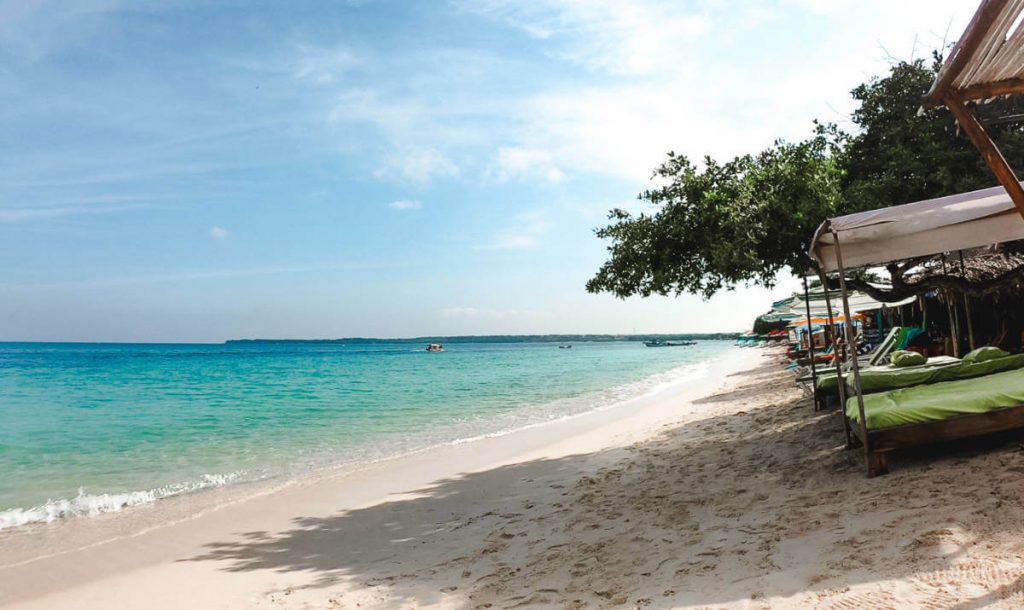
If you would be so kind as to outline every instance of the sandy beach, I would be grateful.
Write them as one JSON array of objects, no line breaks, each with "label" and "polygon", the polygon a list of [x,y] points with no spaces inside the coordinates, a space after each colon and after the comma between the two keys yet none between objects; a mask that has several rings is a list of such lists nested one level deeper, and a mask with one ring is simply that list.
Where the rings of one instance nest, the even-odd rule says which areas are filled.
[{"label": "sandy beach", "polygon": [[1024,605],[1024,536],[1021,532],[1024,450],[1019,434],[899,454],[888,476],[867,480],[859,453],[845,450],[837,412],[815,413],[771,350],[736,350],[711,366],[704,379],[672,387],[643,400],[503,436],[450,446],[373,465],[360,471],[323,475],[272,488],[229,493],[197,512],[194,498],[97,518],[23,529],[0,538],[0,606],[15,608],[400,608],[617,607],[840,608],[1009,608]]}]

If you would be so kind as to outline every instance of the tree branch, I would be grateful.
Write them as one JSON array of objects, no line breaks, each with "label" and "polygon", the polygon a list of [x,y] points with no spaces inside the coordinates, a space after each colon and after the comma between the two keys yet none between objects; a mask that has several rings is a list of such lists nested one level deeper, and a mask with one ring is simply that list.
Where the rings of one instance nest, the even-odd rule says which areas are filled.
[{"label": "tree branch", "polygon": [[[895,302],[911,296],[915,296],[936,290],[945,290],[974,297],[982,297],[993,293],[1012,285],[1024,282],[1024,267],[1019,267],[1005,272],[988,280],[980,282],[972,282],[962,277],[946,274],[929,276],[912,283],[906,282],[902,273],[892,274],[892,288],[887,290],[879,288],[860,278],[847,278],[847,285],[866,294],[881,302]],[[891,274],[898,267],[890,264],[888,268]]]}]

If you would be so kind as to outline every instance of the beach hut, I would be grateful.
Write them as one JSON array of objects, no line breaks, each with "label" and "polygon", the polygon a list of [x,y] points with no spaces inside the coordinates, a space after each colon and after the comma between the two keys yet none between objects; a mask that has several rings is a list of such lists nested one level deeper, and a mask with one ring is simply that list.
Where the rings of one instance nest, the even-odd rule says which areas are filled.
[{"label": "beach hut", "polygon": [[[1001,186],[977,191],[827,219],[814,234],[809,253],[816,262],[826,286],[829,273],[838,276],[842,310],[847,319],[851,314],[846,277],[847,271],[902,261],[918,261],[948,252],[983,247],[994,243],[1024,239],[1024,224],[1010,195]],[[957,412],[957,405],[931,410],[926,422],[873,429],[867,416],[859,364],[854,356],[850,363],[854,381],[855,407],[853,412],[840,383],[840,396],[848,442],[852,431],[863,446],[868,476],[887,472],[886,453],[894,448],[956,438],[1024,426],[1024,379],[1000,379],[1005,384],[995,390],[1004,394],[1001,398],[986,397],[984,384],[975,384],[970,389],[974,394],[962,396],[964,412]],[[1022,385],[1020,400],[1006,405],[1007,398],[1016,396],[1007,385],[1012,382]],[[855,338],[848,325],[845,334],[848,345],[854,345]],[[934,404],[950,405],[940,396],[931,396]],[[838,360],[835,369],[841,379],[843,374]],[[967,390],[962,386],[936,390]],[[970,396],[981,401],[968,404]],[[872,405],[881,400],[872,395]],[[929,396],[921,396],[918,400],[927,401]]]}]

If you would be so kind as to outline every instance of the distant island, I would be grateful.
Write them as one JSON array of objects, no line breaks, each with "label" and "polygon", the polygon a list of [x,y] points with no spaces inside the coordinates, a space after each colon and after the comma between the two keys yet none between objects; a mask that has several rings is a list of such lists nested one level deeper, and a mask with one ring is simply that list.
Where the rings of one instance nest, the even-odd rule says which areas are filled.
[{"label": "distant island", "polygon": [[459,336],[428,336],[404,338],[381,338],[355,337],[328,339],[233,339],[225,341],[226,344],[245,343],[346,343],[379,344],[432,343],[529,343],[552,342],[564,343],[577,342],[623,342],[663,340],[668,341],[721,340],[733,340],[741,333],[688,333],[686,334],[635,334],[627,335],[593,334],[525,335],[481,335]]}]

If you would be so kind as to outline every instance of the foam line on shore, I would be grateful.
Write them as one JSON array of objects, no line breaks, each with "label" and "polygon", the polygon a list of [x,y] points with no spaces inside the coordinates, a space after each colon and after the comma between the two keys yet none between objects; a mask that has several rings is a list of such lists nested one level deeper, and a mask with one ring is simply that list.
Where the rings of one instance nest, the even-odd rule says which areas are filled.
[{"label": "foam line on shore", "polygon": [[[716,359],[712,358],[702,362],[686,364],[636,381],[539,405],[526,406],[488,421],[457,429],[455,438],[421,440],[418,444],[375,457],[363,456],[347,460],[335,460],[316,464],[298,472],[285,470],[276,476],[300,475],[344,466],[351,467],[367,466],[383,461],[422,453],[439,447],[460,445],[503,436],[579,417],[594,412],[613,408],[626,403],[655,396],[669,389],[702,378]],[[81,487],[75,497],[54,499],[33,507],[18,507],[0,511],[0,531],[36,523],[50,523],[71,518],[98,516],[152,503],[164,499],[208,490],[238,483],[258,481],[269,477],[264,473],[259,475],[241,470],[223,474],[205,474],[196,480],[173,483],[144,490],[98,493],[88,493]]]}]

